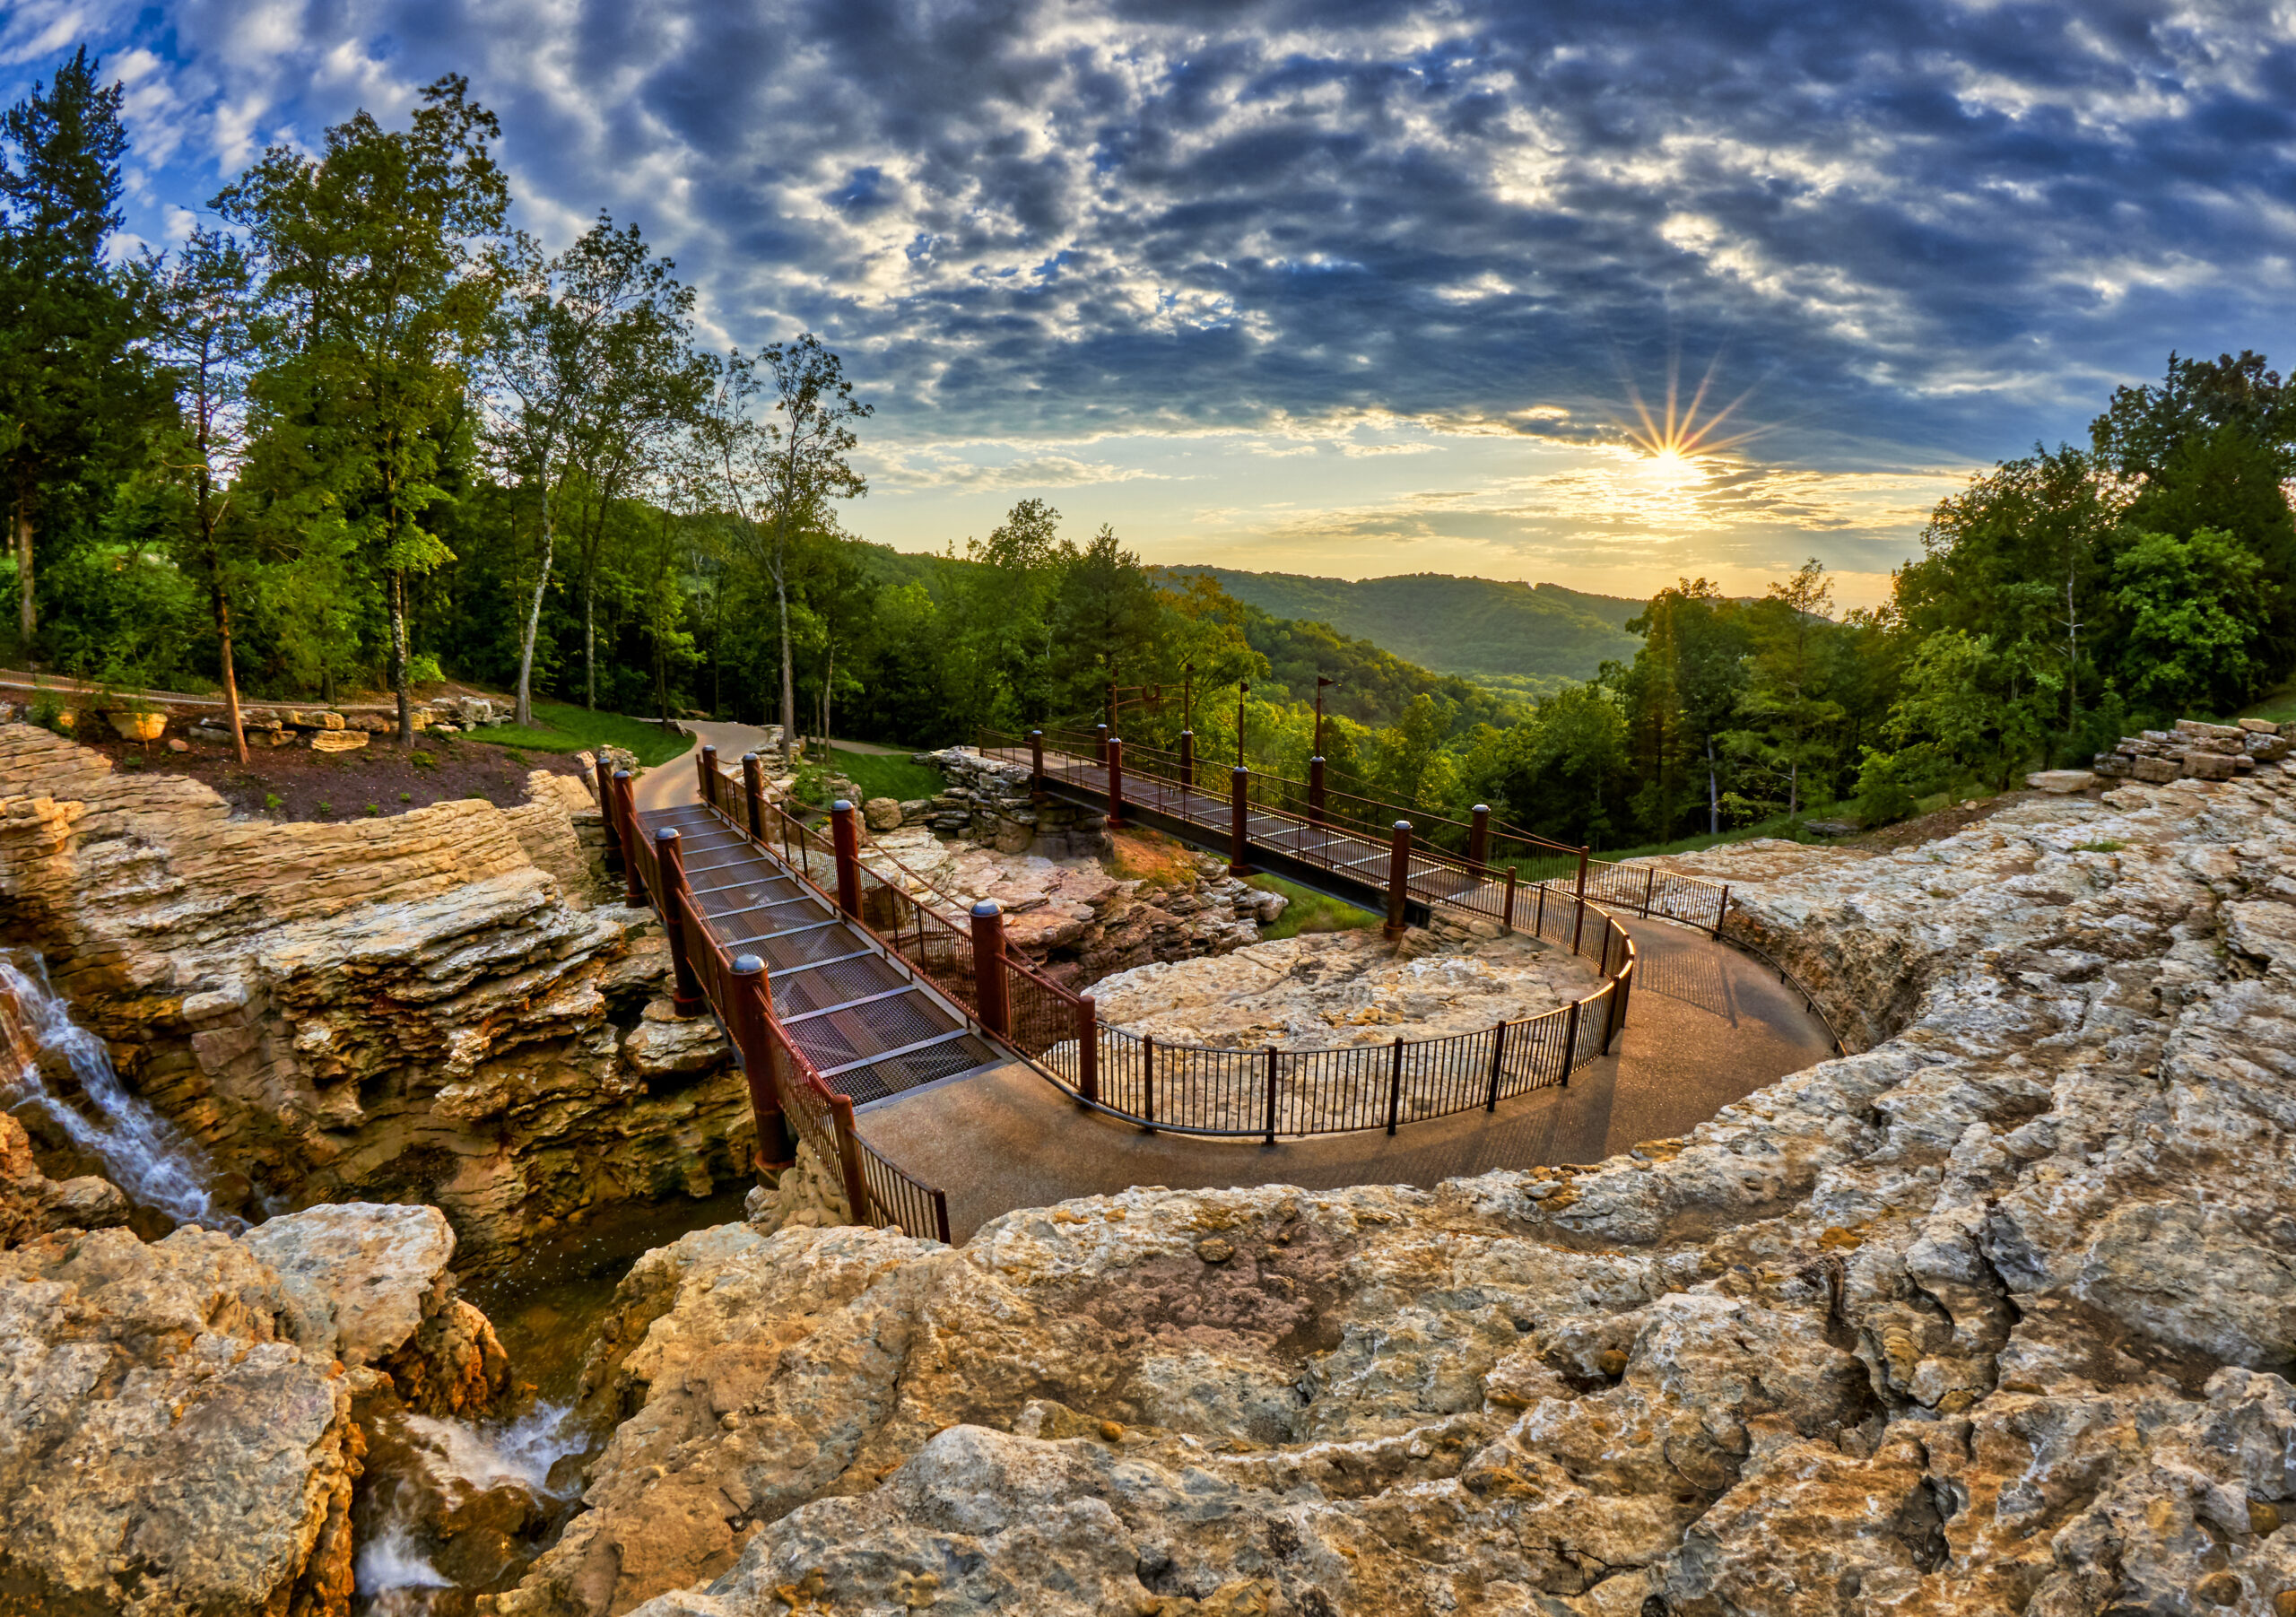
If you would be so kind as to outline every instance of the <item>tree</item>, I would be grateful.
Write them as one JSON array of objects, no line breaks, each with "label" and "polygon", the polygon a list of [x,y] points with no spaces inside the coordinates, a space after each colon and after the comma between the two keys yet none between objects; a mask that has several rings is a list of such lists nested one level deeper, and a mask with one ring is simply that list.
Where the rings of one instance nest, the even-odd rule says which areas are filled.
[{"label": "tree", "polygon": [[2265,563],[2229,535],[2203,527],[2184,539],[2160,534],[2137,534],[2114,561],[2112,602],[2125,627],[2118,661],[2125,687],[2131,696],[2167,715],[2192,706],[2229,713],[2253,700],[2267,682],[2267,667],[2260,650],[2282,591],[2265,578]]},{"label": "tree", "polygon": [[179,569],[206,594],[217,639],[229,726],[241,764],[248,762],[233,650],[232,599],[236,586],[249,560],[246,523],[234,521],[232,482],[245,456],[247,386],[256,354],[252,329],[256,271],[243,247],[225,233],[196,229],[173,264],[152,267],[161,311],[155,352],[175,378],[180,426],[162,452],[166,473],[187,491],[188,521],[173,548]]},{"label": "tree", "polygon": [[1812,558],[1790,579],[1773,585],[1749,619],[1754,653],[1740,711],[1758,724],[1731,733],[1729,740],[1740,757],[1784,782],[1787,815],[1799,815],[1805,772],[1825,756],[1820,729],[1842,717],[1840,707],[1822,696],[1821,635],[1828,627],[1832,587],[1822,564]]},{"label": "tree", "polygon": [[144,313],[134,274],[106,266],[103,243],[119,225],[120,164],[127,141],[120,118],[123,88],[99,86],[97,61],[82,47],[48,83],[0,114],[0,137],[14,158],[0,153],[0,468],[4,466],[18,589],[18,628],[24,656],[35,656],[38,537],[58,527],[65,491],[107,461],[117,471],[141,454],[145,414],[158,403],[149,373],[134,349]]},{"label": "tree", "polygon": [[[609,499],[661,437],[675,430],[699,403],[701,386],[689,343],[692,293],[672,278],[673,262],[650,255],[635,223],[621,232],[604,213],[567,251],[547,259],[531,236],[516,233],[503,256],[503,297],[488,331],[488,368],[499,402],[491,436],[512,475],[531,481],[538,493],[541,552],[534,589],[521,631],[515,710],[519,725],[531,725],[533,656],[556,550],[556,497],[565,478],[578,475]],[[595,704],[594,634],[585,633],[590,701]],[[596,582],[586,578],[586,625]]]},{"label": "tree", "polygon": [[[780,643],[780,719],[786,739],[796,735],[794,657],[790,622],[788,585],[790,544],[802,533],[835,530],[831,502],[864,496],[868,485],[848,458],[859,441],[852,424],[871,415],[874,408],[855,399],[838,357],[809,332],[789,345],[774,344],[752,361],[733,352],[700,429],[721,466],[726,494],[743,525],[759,542],[759,559],[774,584]],[[770,397],[770,417],[761,420],[752,413]]]},{"label": "tree", "polygon": [[485,244],[502,226],[509,192],[488,144],[500,134],[495,116],[468,100],[466,79],[448,74],[425,88],[409,130],[387,131],[365,110],[326,131],[319,156],[275,146],[215,200],[228,218],[249,230],[266,262],[267,338],[273,361],[253,385],[270,451],[272,487],[300,521],[340,512],[387,584],[389,684],[397,697],[399,744],[410,745],[408,580],[453,559],[424,513],[446,496],[439,480],[447,462],[467,451],[466,363],[479,353],[497,293]]},{"label": "tree", "polygon": [[1050,611],[1049,671],[1056,683],[1057,703],[1063,710],[1091,711],[1106,705],[1109,687],[1128,673],[1139,677],[1152,672],[1152,658],[1166,617],[1162,596],[1133,552],[1124,549],[1112,526],[1104,524],[1089,543],[1065,559]]},{"label": "tree", "polygon": [[1661,590],[1625,628],[1646,638],[1633,662],[1607,679],[1625,700],[1631,748],[1645,761],[1639,805],[1641,816],[1661,839],[1674,834],[1690,772],[1702,763],[1709,834],[1718,834],[1720,828],[1718,737],[1727,727],[1744,686],[1749,640],[1742,613],[1704,578]]}]

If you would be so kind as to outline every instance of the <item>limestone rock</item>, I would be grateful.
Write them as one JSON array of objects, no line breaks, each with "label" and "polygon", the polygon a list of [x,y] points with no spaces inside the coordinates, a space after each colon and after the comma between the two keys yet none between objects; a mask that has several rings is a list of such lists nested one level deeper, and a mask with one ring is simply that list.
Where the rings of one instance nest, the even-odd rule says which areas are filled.
[{"label": "limestone rock", "polygon": [[352,1366],[374,1364],[413,1337],[426,1314],[435,1309],[455,1250],[455,1239],[444,1215],[435,1206],[327,1204],[269,1220],[248,1231],[244,1239],[250,1252],[277,1273],[295,1317],[295,1337],[305,1345]]},{"label": "limestone rock", "polygon": [[[313,731],[309,739],[312,751],[332,752],[361,749],[368,745],[371,738],[367,731],[334,728]],[[339,720],[340,716],[327,715]]]},{"label": "limestone rock", "polygon": [[117,1187],[99,1177],[84,1176],[60,1182],[48,1178],[35,1163],[30,1140],[21,1122],[10,1113],[0,1111],[0,1248],[13,1247],[51,1230],[68,1228],[93,1229],[124,1224],[128,1215],[128,1204]]},{"label": "limestone rock", "polygon": [[2074,769],[2058,769],[2034,772],[2026,777],[2026,786],[2034,789],[2061,795],[2090,790],[2098,784],[2098,778],[2092,771]]},{"label": "limestone rock", "polygon": [[869,830],[879,832],[898,830],[903,822],[903,808],[900,801],[888,797],[869,798],[863,805],[864,819]]}]

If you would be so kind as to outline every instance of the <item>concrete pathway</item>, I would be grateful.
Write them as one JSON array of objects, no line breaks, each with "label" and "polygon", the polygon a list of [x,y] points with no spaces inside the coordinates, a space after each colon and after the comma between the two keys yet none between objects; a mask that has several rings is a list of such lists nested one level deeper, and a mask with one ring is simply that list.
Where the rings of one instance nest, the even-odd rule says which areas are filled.
[{"label": "concrete pathway", "polygon": [[634,782],[633,792],[636,806],[642,811],[666,809],[700,802],[695,759],[702,744],[716,745],[722,760],[737,760],[745,752],[765,745],[768,733],[762,727],[717,721],[683,720],[681,726],[695,736],[686,752],[675,760],[650,768]]},{"label": "concrete pathway", "polygon": [[1274,1147],[1157,1134],[1081,1110],[1021,1062],[860,1108],[859,1127],[883,1153],[920,1178],[945,1188],[957,1241],[1001,1212],[1145,1184],[1178,1188],[1287,1184],[1318,1189],[1364,1183],[1426,1185],[1498,1169],[1598,1161],[1642,1141],[1680,1135],[1726,1105],[1833,1053],[1831,1038],[1795,992],[1760,962],[1702,935],[1657,921],[1626,920],[1639,947],[1638,987],[1613,1055],[1581,1070],[1570,1084],[1504,1101],[1498,1108],[1404,1125],[1392,1138],[1380,1130],[1283,1141]]}]

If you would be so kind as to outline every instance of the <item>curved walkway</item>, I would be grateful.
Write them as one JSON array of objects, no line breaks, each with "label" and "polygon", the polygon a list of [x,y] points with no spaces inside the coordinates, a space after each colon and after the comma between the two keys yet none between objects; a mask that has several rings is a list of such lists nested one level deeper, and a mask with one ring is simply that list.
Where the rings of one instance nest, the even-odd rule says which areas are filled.
[{"label": "curved walkway", "polygon": [[[1157,1134],[1081,1110],[1021,1061],[858,1108],[865,1136],[910,1172],[946,1189],[952,1237],[960,1242],[999,1213],[1146,1184],[1181,1188],[1289,1184],[1316,1190],[1364,1183],[1426,1185],[1503,1168],[1597,1161],[1642,1141],[1683,1135],[1727,1104],[1833,1054],[1833,1039],[1799,995],[1759,961],[1702,934],[1663,922],[1622,917],[1639,949],[1634,996],[1614,1053],[1583,1069],[1570,1084],[1504,1101],[1494,1113],[1477,1111],[1407,1124],[1390,1138],[1382,1130],[1285,1140],[1274,1147]],[[693,755],[704,740],[731,758],[761,742],[754,726],[694,721],[695,748],[638,782],[641,809],[699,801]]]}]

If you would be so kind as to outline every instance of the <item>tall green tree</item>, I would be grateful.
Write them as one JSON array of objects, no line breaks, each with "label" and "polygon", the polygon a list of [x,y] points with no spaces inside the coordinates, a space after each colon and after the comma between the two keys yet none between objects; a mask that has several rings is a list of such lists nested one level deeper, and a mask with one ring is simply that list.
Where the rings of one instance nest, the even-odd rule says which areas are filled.
[{"label": "tall green tree", "polygon": [[248,230],[265,259],[269,362],[254,381],[272,490],[292,522],[335,517],[346,523],[384,583],[388,629],[388,681],[397,699],[399,743],[413,739],[409,687],[409,580],[453,559],[427,513],[446,496],[441,475],[470,450],[469,366],[480,352],[498,291],[490,248],[504,221],[509,189],[489,144],[500,135],[495,116],[469,100],[466,80],[449,74],[427,86],[408,129],[388,130],[365,110],[327,130],[317,155],[274,146],[216,201],[227,218]]},{"label": "tall green tree", "polygon": [[1747,723],[1726,738],[1740,757],[1783,786],[1786,813],[1800,813],[1811,769],[1827,759],[1825,728],[1842,717],[1841,708],[1825,694],[1824,636],[1831,625],[1832,587],[1822,564],[1813,558],[1790,578],[1775,585],[1748,615],[1753,651],[1739,712]]},{"label": "tall green tree", "polygon": [[120,162],[126,147],[120,84],[100,85],[98,63],[83,46],[57,74],[0,115],[0,476],[4,476],[18,592],[18,632],[25,657],[36,656],[38,563],[68,518],[75,488],[109,481],[141,459],[145,433],[163,400],[135,346],[145,332],[146,304],[135,272],[106,265],[104,242],[119,225]]}]

